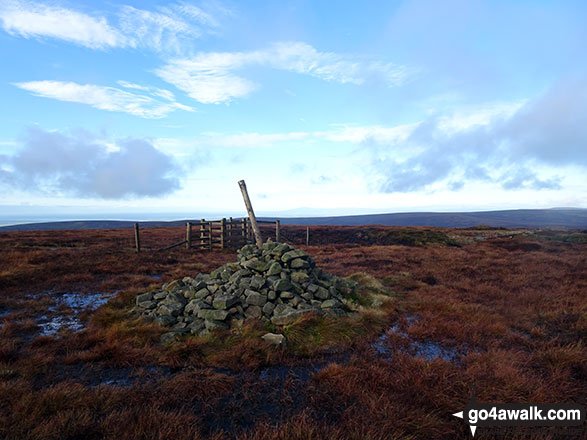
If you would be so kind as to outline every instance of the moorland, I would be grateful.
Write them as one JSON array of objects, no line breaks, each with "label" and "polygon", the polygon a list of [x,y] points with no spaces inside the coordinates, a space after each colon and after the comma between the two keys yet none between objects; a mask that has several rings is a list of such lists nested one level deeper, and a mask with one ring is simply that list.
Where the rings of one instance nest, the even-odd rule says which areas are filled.
[{"label": "moorland", "polygon": [[[211,270],[236,259],[236,250],[201,250],[178,248],[160,253],[152,250],[181,240],[184,228],[156,228],[142,230],[144,251],[136,254],[131,230],[40,231],[0,232],[0,439],[291,439],[423,439],[472,438],[467,426],[452,414],[465,408],[474,385],[477,400],[485,402],[562,402],[587,404],[587,231],[557,231],[482,227],[455,229],[412,227],[314,226],[310,245],[305,245],[305,227],[283,227],[283,239],[306,251],[324,271],[360,282],[359,295],[379,298],[377,307],[365,307],[360,316],[334,319],[310,314],[282,330],[288,345],[279,349],[260,339],[272,327],[260,321],[249,321],[238,331],[220,330],[203,337],[188,337],[170,345],[159,343],[164,329],[130,314],[136,294],[160,287],[162,283]],[[502,432],[480,427],[478,438],[539,439],[585,437],[585,430],[568,432],[563,428],[509,428]]]}]

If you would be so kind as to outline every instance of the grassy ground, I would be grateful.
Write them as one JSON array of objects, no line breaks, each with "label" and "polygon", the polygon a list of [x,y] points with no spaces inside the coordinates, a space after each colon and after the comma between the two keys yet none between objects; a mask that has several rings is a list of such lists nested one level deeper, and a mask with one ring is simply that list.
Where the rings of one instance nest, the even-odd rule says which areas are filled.
[{"label": "grassy ground", "polygon": [[[465,408],[474,384],[477,400],[489,402],[563,402],[587,404],[587,234],[497,230],[488,228],[453,230],[414,228],[320,228],[312,229],[313,246],[302,246],[325,271],[362,282],[359,301],[366,305],[377,298],[382,305],[364,310],[359,317],[333,321],[312,315],[284,330],[289,345],[283,351],[267,345],[259,338],[271,328],[259,322],[248,323],[240,332],[220,331],[203,338],[190,338],[170,346],[159,345],[160,328],[143,323],[128,313],[135,294],[171,280],[211,270],[235,258],[235,252],[186,250],[134,253],[132,230],[0,233],[0,439],[206,438],[271,439],[307,438],[344,439],[422,439],[471,438],[466,426],[451,414]],[[115,295],[96,311],[76,314],[87,329],[77,332],[64,330],[53,336],[40,335],[39,316],[55,314],[73,316],[76,312],[55,302],[65,293]],[[559,428],[512,428],[504,433],[480,427],[477,438],[572,438]],[[143,230],[143,246],[156,248],[182,240],[182,229]],[[293,241],[305,239],[305,227],[282,231]]]}]

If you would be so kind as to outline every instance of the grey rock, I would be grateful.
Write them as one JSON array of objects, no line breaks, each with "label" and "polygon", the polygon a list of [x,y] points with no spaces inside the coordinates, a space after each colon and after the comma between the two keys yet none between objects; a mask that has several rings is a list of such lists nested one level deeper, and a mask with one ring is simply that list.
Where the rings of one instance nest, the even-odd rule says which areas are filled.
[{"label": "grey rock", "polygon": [[260,306],[255,305],[251,305],[245,310],[245,315],[247,318],[251,318],[256,319],[261,318],[262,314],[262,310]]},{"label": "grey rock", "polygon": [[183,284],[181,280],[176,280],[163,284],[162,289],[162,290],[169,291],[167,292],[171,291],[177,287],[179,287],[183,286]]},{"label": "grey rock", "polygon": [[216,309],[226,310],[239,303],[240,301],[238,297],[230,295],[222,295],[214,298],[213,303],[213,307]]},{"label": "grey rock", "polygon": [[323,287],[319,287],[317,291],[314,294],[315,298],[319,299],[320,300],[326,300],[329,298],[330,294],[328,290]]},{"label": "grey rock", "polygon": [[171,316],[176,317],[182,313],[184,309],[183,305],[176,303],[172,303],[174,304],[161,304],[156,310],[156,314],[163,316]]},{"label": "grey rock", "polygon": [[142,301],[144,302],[139,302],[137,305],[138,308],[150,310],[151,309],[153,309],[157,307],[157,302],[155,301]]},{"label": "grey rock", "polygon": [[202,309],[198,311],[197,317],[207,320],[223,321],[229,316],[229,312],[225,310],[209,309]]},{"label": "grey rock", "polygon": [[264,341],[269,343],[273,345],[282,346],[286,345],[285,344],[285,336],[281,334],[268,333],[264,335],[263,334],[262,338]]},{"label": "grey rock", "polygon": [[201,319],[199,319],[189,324],[188,328],[189,328],[191,333],[195,335],[205,328],[205,321]]},{"label": "grey rock", "polygon": [[246,303],[250,305],[261,306],[263,306],[267,301],[267,296],[261,294],[257,292],[252,291],[248,291],[250,292],[248,296],[247,295]]},{"label": "grey rock", "polygon": [[186,306],[184,310],[184,314],[187,315],[191,313],[196,314],[201,309],[208,309],[211,307],[202,300],[191,300]]},{"label": "grey rock", "polygon": [[275,305],[271,302],[267,302],[263,307],[262,311],[265,316],[271,316],[275,307]]},{"label": "grey rock", "polygon": [[283,299],[289,299],[294,298],[294,293],[289,291],[284,291],[280,293],[279,297]]},{"label": "grey rock", "polygon": [[296,271],[291,274],[291,281],[297,283],[301,284],[306,282],[310,279],[309,278],[308,274],[302,271]]},{"label": "grey rock", "polygon": [[314,293],[318,291],[319,287],[318,285],[311,283],[307,286],[307,290],[312,293]]},{"label": "grey rock", "polygon": [[153,299],[157,301],[159,301],[165,299],[168,293],[164,291],[163,292],[159,292],[153,295]]},{"label": "grey rock", "polygon": [[253,260],[249,260],[244,263],[243,264],[244,267],[254,270],[258,272],[263,272],[267,270],[267,263],[263,262],[264,261],[257,260],[251,259]]},{"label": "grey rock", "polygon": [[278,292],[289,290],[292,287],[291,282],[286,279],[280,279],[273,285],[273,289]]},{"label": "grey rock", "polygon": [[287,263],[292,260],[296,258],[298,258],[298,253],[294,250],[290,250],[292,251],[285,252],[281,257],[281,261],[285,263]]},{"label": "grey rock", "polygon": [[175,317],[169,316],[157,316],[154,321],[158,325],[164,327],[168,327],[177,323],[177,319]]},{"label": "grey rock", "polygon": [[303,299],[309,302],[314,299],[314,297],[311,293],[307,292],[305,294],[304,292],[301,296]]},{"label": "grey rock", "polygon": [[254,290],[259,290],[263,288],[265,284],[266,280],[263,277],[256,275],[252,277],[249,287]]},{"label": "grey rock", "polygon": [[206,288],[202,288],[202,289],[196,291],[195,296],[194,294],[194,299],[202,299],[209,295],[210,295],[211,292]]},{"label": "grey rock", "polygon": [[338,300],[334,299],[329,299],[322,302],[321,307],[323,309],[330,308],[339,307],[342,305],[341,304]]},{"label": "grey rock", "polygon": [[148,292],[146,293],[140,294],[136,296],[136,304],[139,305],[139,303],[143,302],[147,302],[152,301],[153,297],[153,293],[152,292]]},{"label": "grey rock", "polygon": [[292,260],[291,259],[290,266],[292,269],[298,269],[309,268],[310,265],[309,262],[301,258],[296,258]]},{"label": "grey rock", "polygon": [[269,267],[267,274],[268,276],[272,276],[280,274],[282,270],[282,267],[280,263],[278,262],[273,262]]},{"label": "grey rock", "polygon": [[179,304],[183,306],[187,303],[187,301],[183,294],[177,291],[171,291],[167,296],[162,302],[163,304],[167,304],[171,305],[175,304]]},{"label": "grey rock", "polygon": [[229,325],[223,321],[219,321],[211,319],[206,319],[204,323],[207,330],[212,331],[220,329],[228,329]]}]

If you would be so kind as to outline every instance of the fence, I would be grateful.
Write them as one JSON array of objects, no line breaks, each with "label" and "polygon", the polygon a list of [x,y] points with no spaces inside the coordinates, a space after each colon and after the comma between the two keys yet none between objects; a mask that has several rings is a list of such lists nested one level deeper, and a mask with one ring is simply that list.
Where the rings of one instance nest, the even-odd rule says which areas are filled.
[{"label": "fence", "polygon": [[[236,219],[230,218],[213,221],[208,221],[203,219],[198,222],[187,222],[185,239],[181,241],[165,247],[157,249],[158,251],[167,250],[184,245],[187,249],[214,249],[237,248],[249,243],[254,243],[254,237],[250,220],[248,218]],[[257,220],[261,233],[265,240],[270,237],[276,241],[280,241],[280,220],[268,221]],[[141,251],[141,246],[140,231],[138,223],[135,223],[135,245],[137,253]]]}]

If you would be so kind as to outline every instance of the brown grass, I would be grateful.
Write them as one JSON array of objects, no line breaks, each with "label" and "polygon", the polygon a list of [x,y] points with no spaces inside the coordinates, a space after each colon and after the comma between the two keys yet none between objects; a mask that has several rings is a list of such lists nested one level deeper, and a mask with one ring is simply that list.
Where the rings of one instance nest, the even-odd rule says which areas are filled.
[{"label": "brown grass", "polygon": [[[236,258],[233,250],[211,252],[180,249],[159,253],[147,251],[137,255],[132,251],[133,237],[129,230],[0,233],[0,374],[0,439],[204,438],[277,439],[422,439],[471,438],[464,424],[450,414],[463,409],[470,397],[469,385],[475,385],[478,400],[492,402],[587,402],[587,244],[576,234],[497,230],[446,230],[418,228],[319,228],[312,229],[313,239],[334,244],[302,246],[328,272],[362,282],[360,301],[384,298],[383,306],[358,317],[333,320],[311,315],[284,330],[289,342],[285,349],[276,349],[263,343],[259,336],[275,328],[253,321],[238,332],[225,331],[163,347],[158,343],[162,329],[134,318],[129,312],[135,294],[184,276],[208,271]],[[63,332],[56,336],[38,336],[37,318],[53,304],[46,292],[119,293],[95,312],[80,315],[88,327],[83,332]],[[461,353],[453,362],[439,358],[427,359],[409,350],[414,342],[435,344]],[[144,230],[144,246],[155,248],[181,240],[182,229]],[[505,434],[505,438],[567,438],[555,429],[514,429]],[[385,332],[385,355],[378,354],[373,344]],[[305,228],[291,228],[290,235],[302,239]],[[406,240],[407,245],[381,243],[392,238]],[[483,428],[478,435],[493,438],[491,428]],[[443,242],[443,235],[462,244]]]}]

